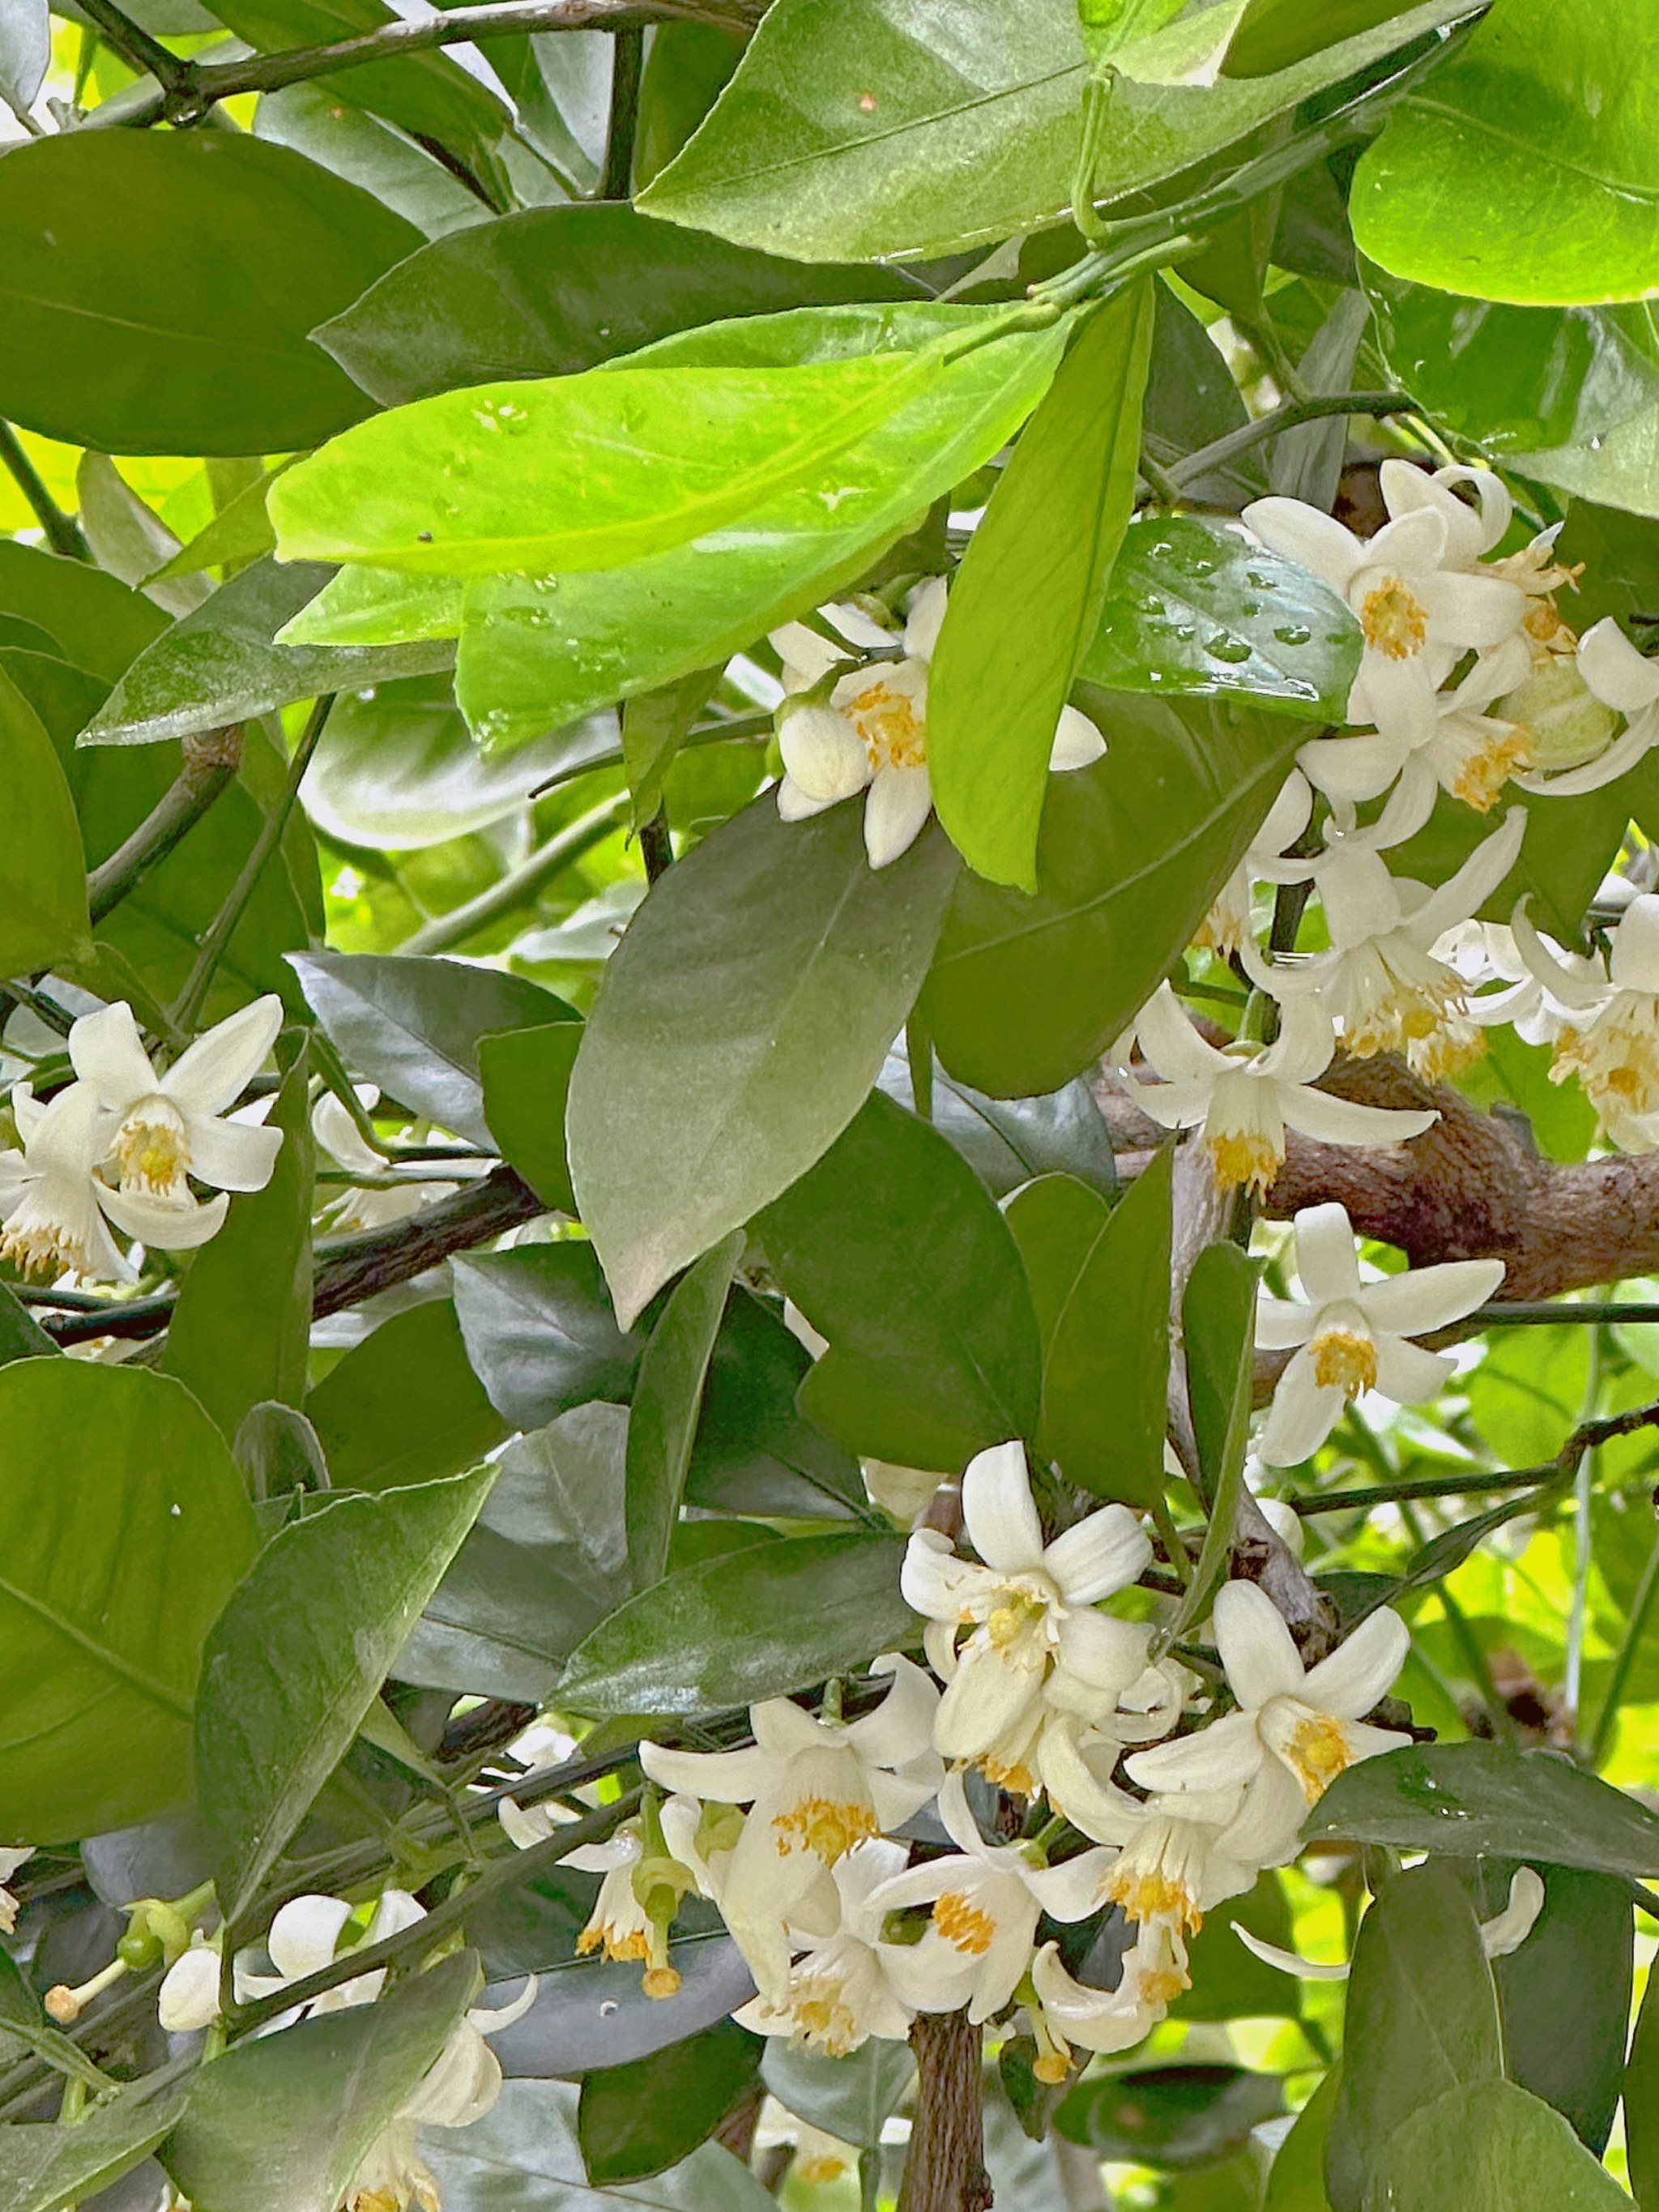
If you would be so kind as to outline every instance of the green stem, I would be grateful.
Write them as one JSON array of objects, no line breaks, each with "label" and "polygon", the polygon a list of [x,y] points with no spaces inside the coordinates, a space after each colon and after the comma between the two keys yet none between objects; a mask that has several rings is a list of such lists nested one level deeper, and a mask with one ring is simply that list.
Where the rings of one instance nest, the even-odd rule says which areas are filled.
[{"label": "green stem", "polygon": [[1476,1309],[1468,1318],[1471,1326],[1529,1327],[1582,1323],[1659,1323],[1659,1303],[1646,1301],[1588,1301],[1564,1300],[1487,1304]]},{"label": "green stem", "polygon": [[655,813],[638,828],[637,837],[642,862],[648,883],[656,884],[673,863],[672,834],[665,808],[659,805]]},{"label": "green stem", "polygon": [[1585,1756],[1588,1765],[1597,1769],[1603,1764],[1610,1749],[1619,1711],[1635,1660],[1644,1639],[1656,1596],[1659,1592],[1659,1540],[1656,1537],[1645,1564]]},{"label": "green stem", "polygon": [[52,552],[87,562],[92,556],[77,520],[59,509],[9,422],[0,421],[0,461],[12,477],[36,518]]},{"label": "green stem", "polygon": [[1192,453],[1171,470],[1170,476],[1177,489],[1224,466],[1253,447],[1307,423],[1332,416],[1355,415],[1382,416],[1411,410],[1413,402],[1399,392],[1367,391],[1312,396],[1292,400]]},{"label": "green stem", "polygon": [[180,771],[149,814],[115,851],[88,875],[89,915],[94,925],[104,919],[167,856],[205,814],[235,776],[241,756],[242,737],[240,725],[183,740]]},{"label": "green stem", "polygon": [[334,702],[334,694],[326,694],[316,700],[291,762],[283,791],[265,818],[241,870],[201,943],[199,951],[170,1016],[175,1029],[186,1034],[193,1028],[223,955],[256,888],[261,873],[279,844],[298,797],[300,787]]},{"label": "green stem", "polygon": [[618,28],[612,40],[612,71],[607,137],[604,166],[595,196],[601,200],[629,200],[630,194],[643,60],[643,28],[635,26]]},{"label": "green stem", "polygon": [[1553,1465],[1531,1469],[1462,1475],[1437,1475],[1400,1479],[1367,1486],[1288,1498],[1284,1501],[1300,1517],[1352,1510],[1359,1510],[1412,1499],[1430,1500],[1550,1483],[1559,1479],[1559,1472]]},{"label": "green stem", "polygon": [[428,921],[405,940],[398,950],[404,954],[428,954],[447,950],[468,939],[537,893],[548,882],[613,833],[625,817],[631,802],[629,793],[614,794],[553,836],[501,880],[464,904]]},{"label": "green stem", "polygon": [[1160,1486],[1154,1492],[1152,1505],[1152,1517],[1171,1570],[1179,1579],[1183,1589],[1190,1585],[1192,1576],[1192,1560],[1176,1524],[1165,1494]]},{"label": "green stem", "polygon": [[136,70],[154,76],[165,91],[173,91],[189,80],[190,66],[125,13],[112,0],[84,0],[82,13],[96,27],[107,46]]},{"label": "green stem", "polygon": [[[1589,1588],[1593,1540],[1591,1516],[1594,1487],[1595,1440],[1587,1437],[1573,1468],[1575,1558],[1572,1596],[1568,1620],[1563,1681],[1564,1698],[1577,1735],[1581,1713],[1583,1649],[1588,1620]],[[1598,1327],[1589,1337],[1586,1382],[1580,1425],[1581,1432],[1593,1419],[1601,1393],[1602,1376],[1602,1335]]]}]

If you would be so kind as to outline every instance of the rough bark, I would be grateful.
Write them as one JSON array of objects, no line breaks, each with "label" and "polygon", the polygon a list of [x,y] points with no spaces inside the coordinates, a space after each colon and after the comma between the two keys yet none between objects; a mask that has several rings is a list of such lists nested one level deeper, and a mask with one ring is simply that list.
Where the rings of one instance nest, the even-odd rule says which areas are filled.
[{"label": "rough bark", "polygon": [[909,2036],[918,2064],[917,2108],[905,2164],[896,2212],[988,2212],[994,2196],[983,2161],[981,2029],[969,2024],[965,2011],[917,2016]]}]

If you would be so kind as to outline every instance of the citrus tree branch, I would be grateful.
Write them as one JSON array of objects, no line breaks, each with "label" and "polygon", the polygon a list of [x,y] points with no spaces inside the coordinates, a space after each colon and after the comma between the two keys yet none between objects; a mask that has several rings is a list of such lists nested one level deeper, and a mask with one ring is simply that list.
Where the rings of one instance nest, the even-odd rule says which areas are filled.
[{"label": "citrus tree branch", "polygon": [[234,780],[241,760],[244,737],[240,724],[185,738],[181,744],[182,763],[178,775],[149,814],[115,851],[88,874],[88,896],[91,918],[95,925],[111,913],[179,843]]}]

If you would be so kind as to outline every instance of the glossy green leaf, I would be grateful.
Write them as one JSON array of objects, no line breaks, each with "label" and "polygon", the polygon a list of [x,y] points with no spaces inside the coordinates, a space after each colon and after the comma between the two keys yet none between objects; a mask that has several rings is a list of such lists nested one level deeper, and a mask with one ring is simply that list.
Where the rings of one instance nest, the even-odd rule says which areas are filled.
[{"label": "glossy green leaf", "polygon": [[296,955],[292,964],[321,1024],[354,1072],[372,1079],[395,1102],[487,1149],[494,1141],[487,1122],[478,1053],[483,1036],[507,1030],[533,1028],[576,1016],[562,1001],[527,980],[504,972],[428,957],[324,953]]},{"label": "glossy green leaf", "polygon": [[11,1287],[0,1285],[0,1365],[18,1359],[57,1354],[58,1348],[51,1336],[40,1325]]},{"label": "glossy green leaf", "polygon": [[180,1385],[142,1370],[31,1358],[0,1368],[0,1461],[15,1521],[0,1580],[0,1648],[11,1689],[0,1777],[0,1834],[8,1843],[83,1836],[145,1819],[183,1798],[190,1788],[191,1715],[202,1650],[211,1625],[253,1555],[255,1533],[240,1475],[222,1438]]},{"label": "glossy green leaf", "polygon": [[630,1594],[624,1515],[626,1413],[617,1406],[590,1404],[514,1442],[499,1458],[496,1486],[397,1662],[402,1680],[540,1705],[552,1694],[564,1659],[606,1613]]},{"label": "glossy green leaf", "polygon": [[1382,2148],[1363,2199],[1363,2212],[1436,2212],[1455,2204],[1460,2212],[1629,2212],[1631,2199],[1547,2105],[1506,2081],[1486,2081],[1450,2093],[1410,2116]]},{"label": "glossy green leaf", "polygon": [[184,2106],[184,2092],[178,2087],[159,2094],[129,2094],[88,2114],[71,2129],[55,2124],[9,2124],[0,2130],[0,2191],[10,2212],[63,2212],[108,2187],[155,2148],[174,2126]]},{"label": "glossy green leaf", "polygon": [[918,1010],[948,1070],[975,1087],[1001,1097],[1050,1091],[1096,1063],[1179,957],[1275,797],[1302,733],[1296,724],[1220,700],[1174,703],[1094,695],[1084,698],[1111,748],[1103,762],[1055,779],[1048,798],[1038,853],[1038,890],[1035,898],[965,876],[959,881]]},{"label": "glossy green leaf", "polygon": [[588,2179],[600,2185],[643,2179],[676,2164],[703,2143],[756,2080],[763,2040],[729,2019],[633,2064],[594,2070],[582,2080],[578,2113],[578,2134]]},{"label": "glossy green leaf", "polygon": [[1081,661],[1081,678],[1115,691],[1240,697],[1262,710],[1341,722],[1362,647],[1358,626],[1340,600],[1304,569],[1265,551],[1238,532],[1192,516],[1146,516],[1131,523],[1112,575],[1099,628]]},{"label": "glossy green leaf", "polygon": [[858,357],[796,368],[686,372],[629,366],[436,395],[373,419],[283,476],[270,501],[281,556],[362,562],[421,574],[489,575],[506,570],[592,570],[645,558],[718,529],[799,484],[825,485],[840,454],[937,379],[945,364],[937,352]]},{"label": "glossy green leaf", "polygon": [[510,378],[573,374],[684,330],[726,319],[851,301],[903,299],[913,292],[908,282],[869,267],[821,270],[686,233],[640,216],[625,202],[534,209],[435,240],[403,262],[314,336],[376,402],[392,407],[440,392]]},{"label": "glossy green leaf", "polygon": [[67,661],[112,684],[137,654],[167,627],[167,617],[153,604],[101,570],[14,539],[0,539],[0,609],[35,623],[52,638]]},{"label": "glossy green leaf", "polygon": [[674,684],[632,697],[623,709],[621,734],[623,760],[633,801],[632,819],[636,828],[652,819],[662,807],[665,780],[694,722],[707,705],[722,674],[718,666],[691,672]]},{"label": "glossy green leaf", "polygon": [[709,836],[656,884],[610,963],[576,1061],[567,1115],[572,1173],[581,1215],[601,1255],[621,1320],[630,1323],[662,1282],[793,1183],[844,1128],[868,1092],[924,975],[957,866],[953,852],[935,830],[881,872],[868,867],[856,803],[789,825],[769,793]]},{"label": "glossy green leaf", "polygon": [[308,1395],[304,1407],[325,1454],[333,1481],[343,1490],[380,1491],[447,1475],[476,1464],[504,1439],[507,1431],[469,1362],[452,1301],[434,1298],[389,1316],[344,1355]]},{"label": "glossy green leaf", "polygon": [[834,2058],[782,2037],[769,2038],[762,2063],[763,2076],[772,2096],[799,2118],[856,2148],[877,2148],[885,2121],[900,2107],[915,2075],[915,2062],[908,2046],[873,2038],[845,2058]]},{"label": "glossy green leaf", "polygon": [[5,789],[9,817],[27,832],[9,837],[0,858],[0,973],[22,975],[80,959],[90,950],[85,860],[71,793],[49,736],[32,707],[9,676],[0,670],[0,786]]},{"label": "glossy green leaf", "polygon": [[503,1253],[459,1255],[453,1262],[456,1311],[469,1358],[492,1404],[515,1428],[538,1429],[568,1408],[601,1398],[624,1403],[629,1397],[644,1339],[619,1329],[592,1246],[584,1242],[527,1245]]},{"label": "glossy green leaf", "polygon": [[1226,52],[1222,72],[1229,77],[1265,75],[1289,66],[1322,47],[1407,12],[1399,0],[1331,0],[1316,12],[1309,9],[1304,0],[1250,0]]},{"label": "glossy green leaf", "polygon": [[740,1286],[732,1291],[709,1364],[702,1412],[687,1478],[688,1502],[708,1510],[793,1518],[844,1518],[850,1509],[863,1509],[865,1493],[856,1459],[820,1431],[797,1408],[797,1392],[811,1364],[811,1355],[787,1326],[775,1301],[761,1299]]},{"label": "glossy green leaf", "polygon": [[1656,151],[1652,89],[1659,54],[1659,23],[1648,0],[1606,0],[1591,10],[1561,11],[1543,0],[1506,0],[1431,78],[1401,100],[1357,170],[1349,208],[1359,249],[1392,274],[1452,292],[1524,304],[1573,304],[1640,299],[1650,294],[1659,261],[1659,152]]},{"label": "glossy green leaf", "polygon": [[1467,1889],[1454,1867],[1432,1860],[1389,1879],[1360,1923],[1348,1988],[1346,2040],[1349,2055],[1334,2113],[1327,2157],[1327,2186],[1335,2212],[1357,2212],[1366,2177],[1376,2172],[1392,2133],[1415,2112],[1446,2093],[1503,2079],[1502,2039],[1492,1972],[1481,1948],[1477,1918]]},{"label": "glossy green leaf", "polygon": [[1252,1398],[1254,1322],[1257,1273],[1240,1248],[1228,1242],[1205,1246],[1194,1262],[1182,1299],[1182,1322],[1188,1401],[1200,1462],[1199,1474],[1208,1522],[1187,1589],[1165,1632],[1170,1642],[1181,1638],[1207,1617],[1214,1592],[1228,1573],[1243,1491]]},{"label": "glossy green leaf", "polygon": [[313,1426],[304,1413],[276,1400],[257,1401],[245,1415],[232,1440],[233,1453],[247,1481],[250,1496],[257,1504],[296,1492],[321,1492],[331,1486],[325,1454]]},{"label": "glossy green leaf", "polygon": [[1245,1895],[1227,1900],[1206,1916],[1203,1926],[1188,1942],[1188,1966],[1193,1985],[1171,2004],[1170,2017],[1188,2021],[1223,2021],[1250,2017],[1295,2018],[1300,2011],[1304,1984],[1250,1952],[1237,1931],[1243,1928],[1266,1942],[1290,1950],[1296,1948],[1293,1917],[1282,1880],[1268,1869]]},{"label": "glossy green leaf", "polygon": [[670,1543],[678,1518],[710,1357],[744,1239],[735,1231],[691,1267],[670,1294],[641,1355],[631,1402],[627,1453],[627,1532],[629,1569],[635,1589],[643,1589],[659,1580],[666,1569]]},{"label": "glossy green leaf", "polygon": [[283,464],[258,476],[217,509],[212,520],[187,541],[148,581],[157,584],[175,577],[195,577],[208,568],[222,567],[228,574],[274,550],[274,535],[266,510],[269,485]]},{"label": "glossy green leaf", "polygon": [[397,1983],[374,2004],[331,2010],[261,2039],[245,2041],[192,2075],[187,2111],[161,2153],[177,2189],[204,2212],[331,2212],[379,2132],[431,2066],[479,1984],[477,1955],[464,1950]]},{"label": "glossy green leaf", "polygon": [[1340,2061],[1324,2075],[1276,2152],[1260,2212],[1332,2212],[1324,2184],[1324,2165],[1328,2132],[1340,2086]]},{"label": "glossy green leaf", "polygon": [[196,1715],[196,1756],[201,1819],[222,1911],[233,1920],[250,1905],[266,1873],[355,1738],[405,1638],[474,1520],[495,1477],[493,1467],[470,1474],[335,1501],[279,1530],[240,1586],[207,1642]]},{"label": "glossy green leaf", "polygon": [[565,1112],[571,1075],[583,1030],[579,1023],[557,1021],[481,1037],[477,1049],[485,1116],[493,1138],[507,1161],[529,1182],[549,1207],[574,1214],[576,1205],[570,1179],[565,1132]]},{"label": "glossy green leaf", "polygon": [[1035,1432],[1040,1404],[1041,1351],[1036,1319],[1016,1241],[988,1192],[949,1140],[881,1094],[875,1095],[817,1164],[761,1216],[756,1226],[778,1280],[830,1346],[801,1386],[802,1412],[851,1449],[898,1463],[957,1473],[978,1449]]},{"label": "glossy green leaf", "polygon": [[368,196],[295,155],[235,132],[99,131],[48,137],[13,149],[0,176],[0,226],[9,243],[1,287],[9,340],[0,368],[0,412],[48,435],[115,453],[284,453],[331,435],[368,411],[363,395],[307,334],[421,242],[418,233]]},{"label": "glossy green leaf", "polygon": [[311,563],[285,566],[261,559],[228,581],[198,609],[149,646],[134,662],[87,729],[87,744],[140,744],[210,729],[325,693],[359,690],[389,678],[425,674],[450,664],[453,647],[446,642],[361,647],[287,647],[274,643],[276,632],[313,599],[331,572]]},{"label": "glossy green leaf", "polygon": [[899,1590],[898,1573],[904,1545],[898,1539],[866,1534],[783,1539],[681,1571],[623,1606],[590,1634],[574,1654],[560,1688],[561,1701],[574,1712],[591,1715],[702,1715],[797,1691],[913,1641],[918,1627]]},{"label": "glossy green leaf", "polygon": [[[1241,427],[1249,420],[1239,390],[1221,354],[1202,322],[1164,281],[1156,286],[1155,330],[1143,415],[1144,449],[1155,462],[1166,467]],[[1260,450],[1247,450],[1231,464],[1194,480],[1187,489],[1189,498],[1203,505],[1236,511],[1247,499],[1266,492],[1267,480]]]},{"label": "glossy green leaf", "polygon": [[1079,2083],[1067,2094],[1054,2119],[1059,2133],[1110,2160],[1177,2171],[1212,2165],[1243,2147],[1254,2127],[1283,2111],[1283,2082],[1278,2075],[1249,2072],[1234,2064],[1188,2063],[1142,2067]]},{"label": "glossy green leaf", "polygon": [[162,1367],[187,1386],[231,1441],[252,1405],[271,1399],[297,1408],[304,1401],[312,1307],[313,1262],[311,1237],[314,1150],[309,1123],[310,1054],[302,1047],[287,1070],[268,1124],[283,1133],[271,1177],[264,1189],[233,1195],[224,1224],[193,1259],[169,1326]]},{"label": "glossy green leaf", "polygon": [[[934,1061],[931,1122],[960,1150],[995,1197],[1002,1198],[1035,1176],[1054,1174],[1073,1176],[1105,1196],[1115,1193],[1116,1174],[1109,1128],[1089,1084],[1082,1078],[1047,1096],[1018,1100],[995,1100],[947,1077]],[[903,1105],[914,1106],[907,1054],[896,1048],[884,1070],[880,1088]]]},{"label": "glossy green leaf", "polygon": [[1629,2179],[1638,2205],[1645,2208],[1659,2201],[1659,1978],[1650,1975],[1632,2036],[1622,2089]]},{"label": "glossy green leaf", "polygon": [[1024,1260],[1042,1338],[1042,1389],[1038,1449],[1057,1461],[1066,1480],[1097,1496],[1147,1506],[1162,1491],[1168,1369],[1170,1244],[1170,1155],[1162,1152],[1110,1212],[1098,1194],[1069,1176],[1046,1176],[1027,1184],[1010,1202],[1006,1217]]},{"label": "glossy green leaf", "polygon": [[1036,850],[1056,723],[1099,623],[1107,586],[1134,504],[1141,441],[1141,409],[1153,329],[1152,287],[1146,280],[1118,294],[1084,325],[1014,451],[952,583],[945,621],[928,673],[927,761],[939,819],[969,866],[988,879],[1035,891]]},{"label": "glossy green leaf", "polygon": [[[1069,207],[1086,66],[1075,0],[1033,0],[1012,9],[952,0],[920,39],[904,0],[787,0],[769,14],[708,121],[680,156],[639,198],[645,211],[744,243],[816,260],[942,254],[1056,222]],[[1461,0],[1431,0],[1384,25],[1361,32],[1270,76],[1208,85],[1119,80],[1096,178],[1101,203],[1143,189],[1218,152],[1266,121],[1463,11]],[[1136,59],[1146,76],[1178,74],[1195,58],[1190,24],[1176,24]]]},{"label": "glossy green leaf", "polygon": [[1646,1877],[1659,1861],[1659,1818],[1629,1796],[1560,1758],[1481,1743],[1413,1746],[1365,1762],[1338,1778],[1310,1818],[1306,1833],[1391,1844],[1404,1850],[1455,1850]]}]

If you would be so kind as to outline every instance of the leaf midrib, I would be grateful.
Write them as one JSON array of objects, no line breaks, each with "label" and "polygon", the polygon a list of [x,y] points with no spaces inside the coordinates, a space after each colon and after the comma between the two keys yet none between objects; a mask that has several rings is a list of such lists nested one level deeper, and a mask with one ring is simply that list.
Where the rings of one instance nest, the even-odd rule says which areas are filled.
[{"label": "leaf midrib", "polygon": [[0,1574],[0,1596],[9,1597],[23,1609],[58,1632],[118,1678],[186,1723],[192,1717],[193,1703],[144,1672],[107,1645],[94,1638],[31,1593]]}]

